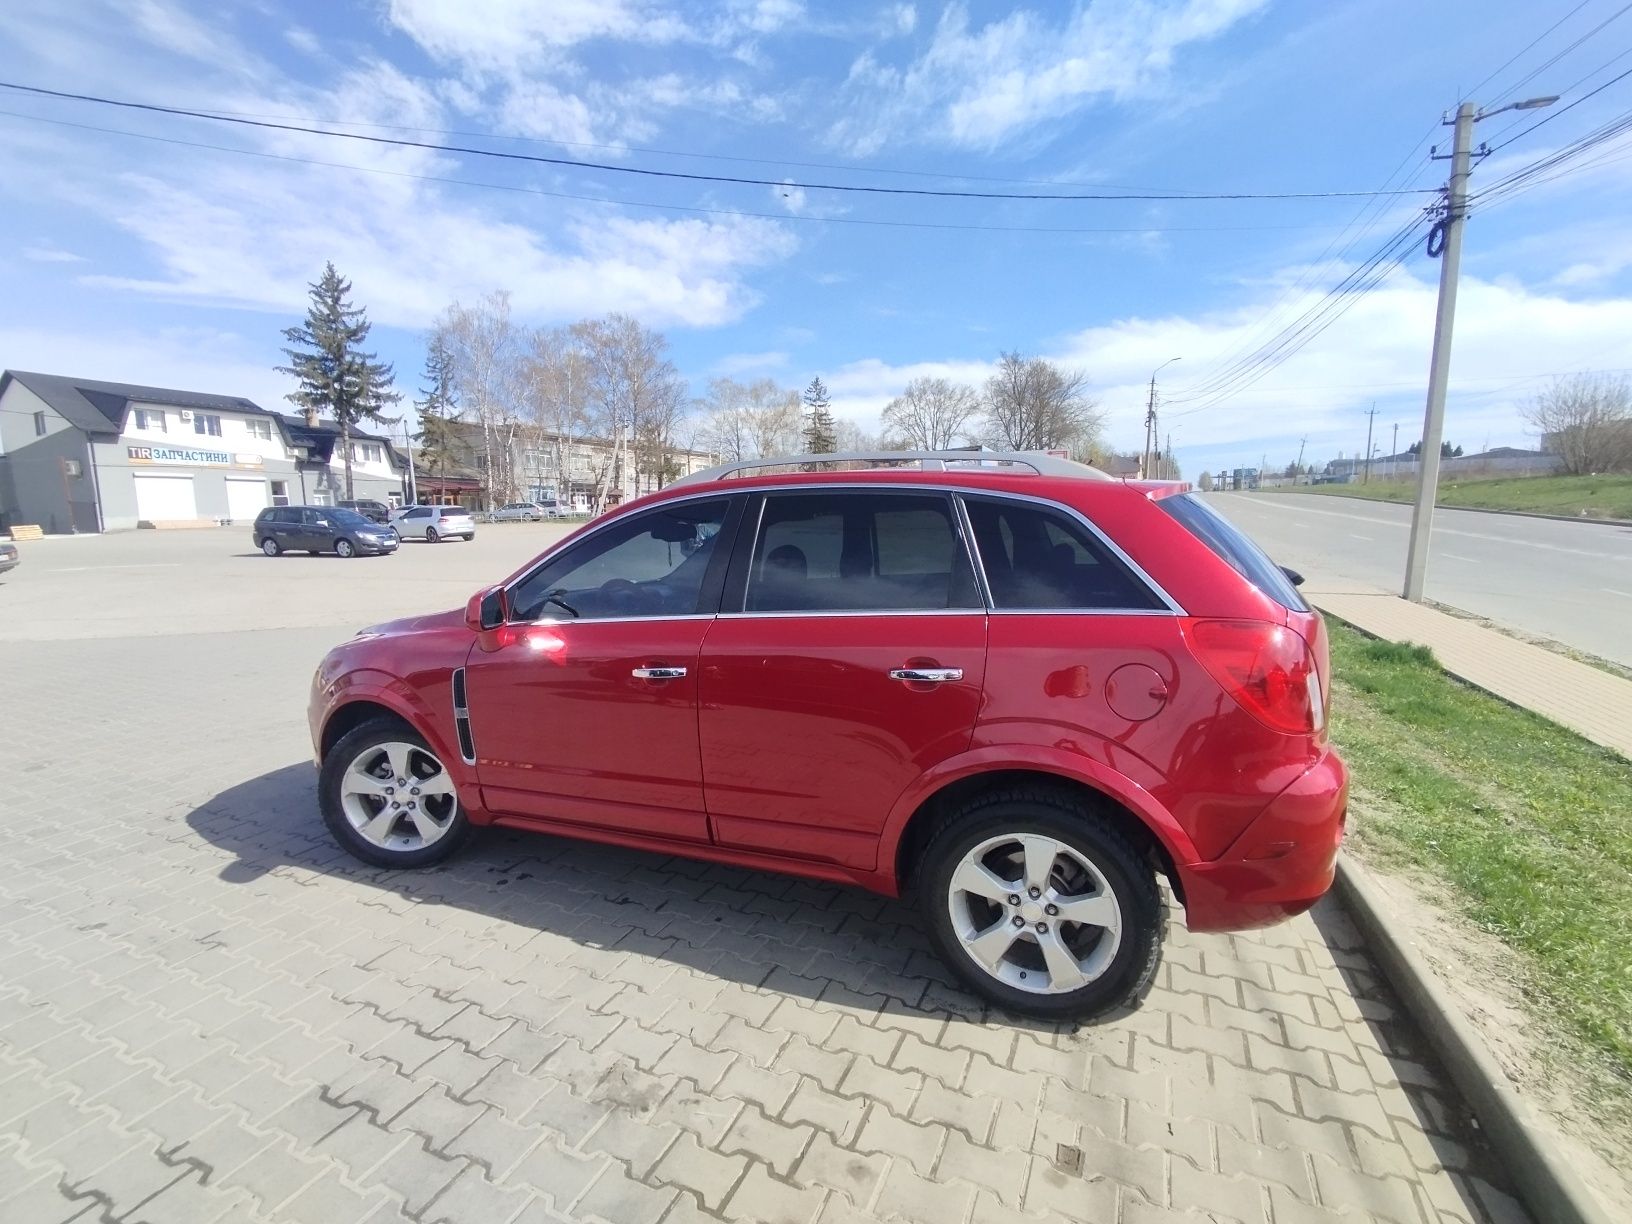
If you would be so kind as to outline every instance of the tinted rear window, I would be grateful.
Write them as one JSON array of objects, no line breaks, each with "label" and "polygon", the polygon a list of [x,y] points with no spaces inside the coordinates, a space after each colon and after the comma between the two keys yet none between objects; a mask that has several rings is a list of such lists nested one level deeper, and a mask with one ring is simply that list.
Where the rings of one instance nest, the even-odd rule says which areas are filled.
[{"label": "tinted rear window", "polygon": [[1309,607],[1290,580],[1255,542],[1214,508],[1195,494],[1183,494],[1158,499],[1157,504],[1183,525],[1212,551],[1255,586],[1259,591],[1289,610],[1308,611]]}]

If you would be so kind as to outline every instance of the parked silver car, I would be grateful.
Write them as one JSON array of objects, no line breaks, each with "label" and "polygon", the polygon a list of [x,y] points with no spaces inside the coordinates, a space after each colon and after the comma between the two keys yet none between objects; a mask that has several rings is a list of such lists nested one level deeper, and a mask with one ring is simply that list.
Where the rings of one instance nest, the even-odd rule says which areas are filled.
[{"label": "parked silver car", "polygon": [[494,510],[491,515],[491,520],[495,522],[516,521],[540,521],[547,517],[553,517],[552,513],[542,504],[534,502],[517,502],[504,505]]},{"label": "parked silver car", "polygon": [[391,514],[390,525],[402,539],[418,538],[433,543],[451,537],[458,537],[468,541],[474,538],[476,525],[470,511],[458,505],[416,505],[399,509]]}]

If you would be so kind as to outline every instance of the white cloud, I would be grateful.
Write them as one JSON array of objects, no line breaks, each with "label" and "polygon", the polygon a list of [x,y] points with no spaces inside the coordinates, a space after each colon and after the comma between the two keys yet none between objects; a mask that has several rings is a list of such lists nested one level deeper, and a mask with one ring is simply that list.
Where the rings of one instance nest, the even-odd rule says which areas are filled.
[{"label": "white cloud", "polygon": [[731,377],[747,374],[764,374],[787,367],[790,355],[784,351],[774,350],[770,351],[729,354],[712,364],[711,371],[716,374]]},{"label": "white cloud", "polygon": [[685,21],[641,0],[555,0],[550,4],[532,0],[390,0],[386,18],[434,57],[477,73],[515,72],[550,60],[554,51],[594,39],[606,38],[666,44],[689,35]]},{"label": "white cloud", "polygon": [[27,260],[44,263],[74,263],[85,262],[85,257],[58,247],[53,244],[36,244],[22,249],[20,253]]},{"label": "white cloud", "polygon": [[305,26],[290,26],[284,33],[285,41],[292,47],[310,56],[319,56],[323,54],[323,43],[315,33]]},{"label": "white cloud", "polygon": [[1120,101],[1150,93],[1166,81],[1176,52],[1186,45],[1211,39],[1264,7],[1268,0],[1106,0],[1077,8],[1060,24],[1026,9],[974,29],[962,3],[945,9],[928,50],[904,68],[886,64],[869,51],[854,62],[844,92],[846,114],[830,128],[829,140],[858,154],[873,154],[889,140],[911,136],[963,148],[990,149],[1017,134],[1101,100]]},{"label": "white cloud", "polygon": [[[1086,369],[1108,418],[1107,439],[1122,449],[1138,442],[1151,372],[1173,355],[1184,359],[1160,374],[1162,425],[1184,449],[1252,443],[1310,435],[1309,458],[1361,449],[1365,409],[1375,401],[1385,409],[1384,421],[1400,421],[1402,448],[1420,429],[1437,288],[1428,277],[1398,272],[1296,356],[1244,392],[1209,408],[1194,390],[1220,363],[1261,340],[1265,313],[1284,304],[1288,318],[1315,302],[1320,292],[1299,293],[1283,304],[1280,295],[1297,277],[1256,288],[1251,301],[1231,310],[1160,318],[1127,318],[1072,333],[1044,349],[1044,357]],[[1526,433],[1516,411],[1554,375],[1576,370],[1632,368],[1632,298],[1576,298],[1551,289],[1463,276],[1447,414],[1447,435],[1464,445],[1521,444]],[[950,358],[895,365],[874,359],[850,363],[829,377],[836,413],[872,426],[883,407],[912,378],[936,375],[978,386],[992,373],[992,361]]]}]

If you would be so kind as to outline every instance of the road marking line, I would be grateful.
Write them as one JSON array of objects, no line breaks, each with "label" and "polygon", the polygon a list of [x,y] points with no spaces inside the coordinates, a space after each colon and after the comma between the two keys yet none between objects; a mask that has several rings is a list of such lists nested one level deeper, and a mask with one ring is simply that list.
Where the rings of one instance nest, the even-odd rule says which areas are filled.
[{"label": "road marking line", "polygon": [[1625,598],[1632,599],[1632,592],[1621,591],[1613,588],[1602,588],[1607,593],[1621,596]]},{"label": "road marking line", "polygon": [[1370,536],[1356,533],[1349,533],[1351,538],[1359,540],[1371,541],[1375,538]]},{"label": "road marking line", "polygon": [[1448,552],[1441,552],[1440,556],[1449,559],[1478,564],[1476,559]]},{"label": "road marking line", "polygon": [[182,567],[184,563],[135,563],[98,566],[61,567],[41,572],[61,573],[66,572],[99,572],[107,570],[133,569],[144,568],[177,568]]}]

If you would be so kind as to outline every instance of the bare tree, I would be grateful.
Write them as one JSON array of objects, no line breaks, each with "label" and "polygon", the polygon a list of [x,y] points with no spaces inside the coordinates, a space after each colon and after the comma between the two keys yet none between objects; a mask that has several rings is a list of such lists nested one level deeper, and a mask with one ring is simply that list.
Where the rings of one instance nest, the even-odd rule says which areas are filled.
[{"label": "bare tree", "polygon": [[948,448],[966,432],[966,426],[979,410],[980,402],[974,390],[943,378],[921,378],[910,381],[901,394],[883,409],[882,419],[890,437],[908,449],[941,450]]},{"label": "bare tree", "polygon": [[[539,328],[532,333],[525,362],[527,430],[530,451],[541,461],[547,451],[557,498],[570,506],[572,499],[572,462],[575,442],[583,436],[589,422],[590,358],[571,328]],[[542,484],[540,472],[534,475]]]},{"label": "bare tree", "polygon": [[780,387],[771,379],[759,379],[746,387],[745,426],[754,454],[761,457],[799,454],[803,445],[803,415],[800,395],[797,390]]},{"label": "bare tree", "polygon": [[1087,392],[1089,378],[1083,370],[1065,369],[1043,359],[1009,352],[1002,354],[997,372],[988,380],[984,402],[984,441],[1004,449],[1023,450],[1067,449],[1074,454],[1085,454],[1097,445],[1105,417]]},{"label": "bare tree", "polygon": [[588,404],[590,428],[612,443],[609,458],[599,474],[597,498],[603,505],[612,486],[641,488],[641,476],[660,486],[673,464],[674,432],[687,404],[685,387],[667,353],[667,339],[626,314],[612,314],[597,320],[587,320],[574,325],[571,331],[589,360]]},{"label": "bare tree", "polygon": [[883,449],[879,435],[866,431],[857,422],[842,418],[836,418],[834,427],[835,449],[839,452],[863,452]]},{"label": "bare tree", "polygon": [[469,307],[455,301],[436,322],[434,334],[447,353],[458,398],[480,427],[482,439],[482,473],[487,509],[512,498],[514,479],[512,448],[519,425],[518,409],[524,394],[520,337],[512,321],[509,291],[495,290]]},{"label": "bare tree", "polygon": [[1540,434],[1543,449],[1559,456],[1566,471],[1574,475],[1632,469],[1632,382],[1624,375],[1584,372],[1560,379],[1540,394],[1520,413]]}]

